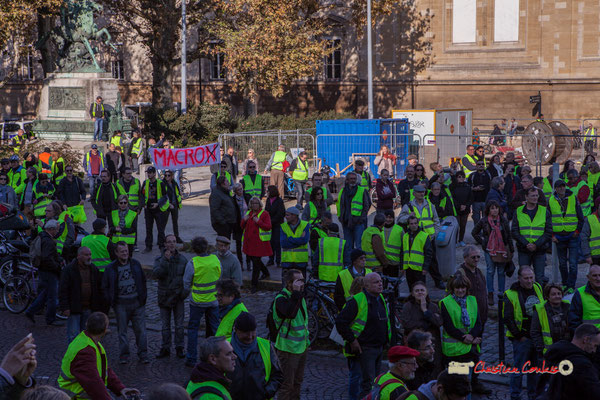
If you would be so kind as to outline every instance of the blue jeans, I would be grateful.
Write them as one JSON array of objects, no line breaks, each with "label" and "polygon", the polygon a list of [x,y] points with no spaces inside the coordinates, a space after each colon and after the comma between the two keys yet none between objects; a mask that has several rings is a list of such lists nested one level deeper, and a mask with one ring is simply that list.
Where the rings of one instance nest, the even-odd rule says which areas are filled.
[{"label": "blue jeans", "polygon": [[104,119],[102,118],[97,118],[94,122],[94,133],[93,140],[95,141],[100,140],[102,139],[103,131],[103,125]]},{"label": "blue jeans", "polygon": [[117,304],[113,307],[116,315],[119,343],[120,359],[128,359],[130,353],[129,350],[129,342],[127,332],[129,321],[131,321],[135,336],[138,353],[138,357],[141,359],[147,357],[147,340],[145,320],[145,306],[139,306],[137,301],[133,303],[121,305]]},{"label": "blue jeans", "polygon": [[89,177],[88,175],[89,184],[90,196],[90,200],[92,199],[94,195],[95,189],[98,179],[98,175],[90,175]]},{"label": "blue jeans", "polygon": [[[529,368],[537,366],[537,354],[532,339],[527,339],[522,342],[518,340],[511,340],[513,347],[513,355],[515,367],[521,369],[526,361],[530,361]],[[511,374],[510,381],[511,400],[516,400],[521,399],[521,394],[523,374],[519,373],[520,374]],[[535,399],[535,392],[537,380],[537,377],[535,373],[527,374],[527,389],[529,400]]]},{"label": "blue jeans", "polygon": [[559,264],[559,268],[563,285],[573,289],[575,288],[578,269],[578,261],[580,241],[579,236],[573,237],[567,241],[558,241],[556,244]]},{"label": "blue jeans", "polygon": [[480,219],[481,219],[485,209],[485,202],[474,202],[472,205],[472,218],[474,222],[475,226],[477,224]]},{"label": "blue jeans", "polygon": [[[294,180],[294,184],[296,195],[297,202],[296,207],[299,209],[303,209],[303,202],[305,195],[306,181],[300,181]],[[307,204],[308,203],[310,199],[306,199]]]},{"label": "blue jeans", "polygon": [[27,314],[34,315],[46,304],[46,320],[47,324],[51,324],[56,318],[56,310],[58,298],[58,289],[59,277],[54,273],[42,270],[40,269],[37,292],[38,294],[36,298],[26,311]]},{"label": "blue jeans", "polygon": [[344,241],[345,239],[349,249],[361,249],[361,241],[362,235],[366,227],[362,224],[358,224],[350,228],[346,226],[343,226]]},{"label": "blue jeans", "polygon": [[487,289],[488,293],[494,293],[494,272],[497,272],[498,280],[498,293],[504,293],[505,289],[505,267],[503,263],[497,263],[492,261],[491,257],[487,251],[484,251],[485,258],[487,267],[487,274],[486,278],[487,284]]},{"label": "blue jeans", "polygon": [[534,270],[535,280],[543,286],[546,282],[545,271],[546,261],[546,257],[545,252],[537,253],[533,253],[518,251],[518,258],[519,266],[527,265],[531,266]]},{"label": "blue jeans", "polygon": [[85,329],[86,323],[88,318],[91,313],[91,310],[83,310],[83,312],[79,314],[72,314],[68,317],[67,322],[67,337],[68,343],[71,343],[74,338],[81,332]]},{"label": "blue jeans", "polygon": [[360,389],[362,380],[362,371],[360,363],[355,357],[347,357],[349,374],[348,387],[348,396],[349,400],[359,400]]},{"label": "blue jeans", "polygon": [[190,309],[188,327],[188,346],[186,358],[191,362],[195,363],[197,362],[198,330],[202,316],[204,315],[206,319],[206,332],[205,334],[206,338],[214,335],[218,328],[219,323],[218,306],[196,306],[190,303]]}]

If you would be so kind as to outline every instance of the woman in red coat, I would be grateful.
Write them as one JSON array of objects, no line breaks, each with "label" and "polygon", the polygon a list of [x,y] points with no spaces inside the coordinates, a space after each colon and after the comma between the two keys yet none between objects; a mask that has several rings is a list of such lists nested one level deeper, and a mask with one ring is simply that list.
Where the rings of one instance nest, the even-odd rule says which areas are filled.
[{"label": "woman in red coat", "polygon": [[259,274],[262,271],[261,279],[268,279],[270,275],[268,270],[262,262],[262,257],[269,257],[273,255],[272,249],[270,243],[270,238],[272,226],[269,213],[263,209],[262,203],[258,197],[252,197],[248,205],[249,209],[241,222],[241,226],[243,230],[243,246],[242,251],[250,260],[252,264],[252,292],[256,291],[258,286]]}]

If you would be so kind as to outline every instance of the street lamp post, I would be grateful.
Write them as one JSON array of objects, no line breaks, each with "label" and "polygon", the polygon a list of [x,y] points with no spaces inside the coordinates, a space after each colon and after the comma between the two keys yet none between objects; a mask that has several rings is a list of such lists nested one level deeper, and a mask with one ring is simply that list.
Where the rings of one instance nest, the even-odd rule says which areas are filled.
[{"label": "street lamp post", "polygon": [[181,11],[182,9],[182,23],[181,58],[181,113],[184,114],[187,112],[187,71],[186,69],[187,65],[186,42],[186,0],[182,0]]},{"label": "street lamp post", "polygon": [[368,119],[374,119],[373,104],[373,76],[372,53],[372,36],[371,9],[371,0],[367,0],[367,57],[368,75],[367,80],[368,88]]}]

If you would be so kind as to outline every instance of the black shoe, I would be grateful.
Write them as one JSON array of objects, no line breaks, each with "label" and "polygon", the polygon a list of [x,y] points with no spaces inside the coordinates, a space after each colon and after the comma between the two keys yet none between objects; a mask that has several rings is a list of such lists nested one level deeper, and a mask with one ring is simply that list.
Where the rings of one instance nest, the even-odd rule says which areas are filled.
[{"label": "black shoe", "polygon": [[35,324],[35,319],[33,315],[27,312],[25,312],[25,316],[34,324]]},{"label": "black shoe", "polygon": [[147,247],[141,252],[144,254],[150,253],[152,250],[151,248]]},{"label": "black shoe", "polygon": [[46,324],[49,326],[57,326],[55,327],[65,326],[65,321],[59,320],[55,320],[48,323]]},{"label": "black shoe", "polygon": [[445,282],[441,281],[439,281],[435,283],[435,287],[439,289],[444,290],[446,289],[446,285]]},{"label": "black shoe", "polygon": [[180,237],[176,237],[176,243],[181,244],[185,243],[184,242]]},{"label": "black shoe", "polygon": [[129,358],[127,357],[123,357],[119,359],[119,364],[127,364],[129,362]]},{"label": "black shoe", "polygon": [[477,382],[472,388],[472,392],[477,394],[488,395],[492,394],[492,390],[491,390],[483,385],[481,382]]},{"label": "black shoe", "polygon": [[169,349],[163,348],[162,348],[159,353],[156,357],[157,359],[166,358],[164,357],[169,357],[170,353]]},{"label": "black shoe", "polygon": [[181,347],[177,347],[176,349],[176,353],[177,357],[181,359],[185,358],[185,356],[184,349]]},{"label": "black shoe", "polygon": [[270,274],[264,274],[263,272],[259,278],[259,280],[263,280],[270,279]]}]

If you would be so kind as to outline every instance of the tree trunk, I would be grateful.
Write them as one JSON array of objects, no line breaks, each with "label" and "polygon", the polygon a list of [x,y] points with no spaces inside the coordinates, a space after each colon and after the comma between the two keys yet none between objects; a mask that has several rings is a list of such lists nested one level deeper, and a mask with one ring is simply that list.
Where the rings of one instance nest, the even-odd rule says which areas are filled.
[{"label": "tree trunk", "polygon": [[154,37],[151,50],[152,58],[153,75],[152,104],[154,108],[167,109],[173,107],[173,69],[176,64],[175,59],[179,58],[179,52],[180,31],[177,27],[180,21],[181,13],[174,10],[182,10],[177,7],[175,0],[163,1],[165,8],[169,7],[169,11],[164,14],[165,19],[162,24],[153,27],[154,31]]},{"label": "tree trunk", "polygon": [[40,62],[44,73],[44,79],[49,73],[54,72],[56,65],[55,63],[56,58],[52,48],[52,40],[48,38],[56,23],[56,16],[43,16],[38,13],[38,21],[37,25],[38,35],[38,41],[39,45],[37,47],[41,54],[41,58]]},{"label": "tree trunk", "polygon": [[171,65],[159,56],[153,56],[152,59],[153,74],[152,85],[152,106],[156,109],[168,109],[173,107],[173,91],[172,82]]}]

